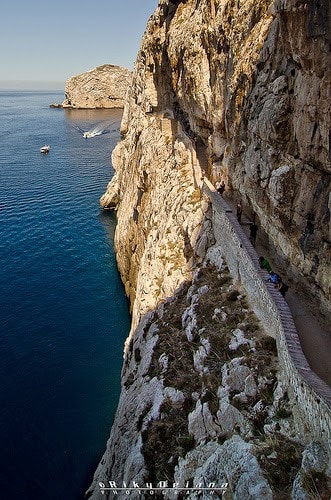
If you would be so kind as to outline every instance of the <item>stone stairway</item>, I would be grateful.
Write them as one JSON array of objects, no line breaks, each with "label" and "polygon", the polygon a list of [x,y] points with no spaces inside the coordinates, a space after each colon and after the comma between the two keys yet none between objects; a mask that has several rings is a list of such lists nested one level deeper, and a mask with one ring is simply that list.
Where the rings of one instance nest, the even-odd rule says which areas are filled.
[{"label": "stone stairway", "polygon": [[196,143],[196,152],[197,160],[201,169],[201,170],[204,175],[205,176],[209,177],[210,173],[208,158],[206,151],[206,147],[202,140],[198,140]]}]

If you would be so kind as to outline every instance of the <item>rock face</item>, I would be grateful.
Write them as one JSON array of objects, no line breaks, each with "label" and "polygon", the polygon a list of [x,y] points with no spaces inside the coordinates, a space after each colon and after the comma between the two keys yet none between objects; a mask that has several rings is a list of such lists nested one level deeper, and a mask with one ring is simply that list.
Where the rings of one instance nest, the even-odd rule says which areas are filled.
[{"label": "rock face", "polygon": [[[269,345],[248,308],[244,297],[235,291],[225,265],[220,272],[210,263],[194,274],[193,281],[186,283],[154,312],[145,315],[128,344],[125,356],[122,381],[123,385],[117,413],[107,451],[97,471],[95,488],[91,490],[94,498],[102,497],[98,484],[113,480],[118,484],[132,485],[134,481],[142,486],[147,482],[155,483],[167,480],[183,485],[192,480],[197,484],[203,481],[229,483],[232,490],[238,490],[238,495],[250,491],[257,493],[250,498],[272,498],[271,490],[255,457],[255,447],[237,435],[228,441],[235,429],[240,429],[244,436],[253,438],[254,431],[276,411],[261,401],[263,391],[272,390],[276,382],[275,369],[277,365],[274,342]],[[242,326],[241,337],[249,342],[234,349],[233,340],[236,336],[229,323],[229,316]],[[255,357],[256,342],[266,345]],[[287,405],[281,395],[277,405]],[[251,413],[250,408],[257,405],[259,409]],[[168,499],[178,497],[172,491]],[[226,362],[231,351],[232,361]],[[223,302],[222,310],[215,307]],[[195,363],[198,355],[201,363]],[[217,439],[225,443],[221,446]]]},{"label": "rock face", "polygon": [[[232,495],[224,498],[270,499],[279,497],[290,498],[292,489],[298,498],[306,493],[305,478],[309,474],[311,489],[315,473],[325,489],[318,492],[327,492],[328,459],[321,446],[312,442],[305,450],[294,426],[291,403],[288,398],[286,389],[277,379],[278,368],[276,342],[262,331],[242,292],[235,287],[226,265],[216,261],[209,251],[201,268],[168,299],[154,311],[145,314],[128,343],[124,360],[121,396],[106,451],[96,472],[94,481],[86,496],[95,499],[103,499],[102,484],[142,488],[151,483],[155,487],[161,484],[196,485],[226,487]],[[174,499],[183,497],[177,492],[169,490],[161,498]],[[128,495],[125,491],[117,491],[117,498],[124,499]],[[138,492],[129,494],[133,498],[142,498]],[[192,493],[187,498],[200,498],[198,494]]]},{"label": "rock face", "polygon": [[[121,396],[110,439],[87,496],[102,498],[98,483],[109,481],[139,482],[215,480],[216,473],[230,486],[234,498],[271,498],[274,492],[298,498],[305,493],[305,467],[314,447],[310,446],[301,463],[303,449],[294,430],[291,407],[286,390],[277,379],[277,354],[271,340],[259,327],[241,290],[235,288],[216,249],[208,204],[200,189],[202,174],[214,182],[224,177],[227,186],[251,211],[287,269],[309,285],[309,291],[329,309],[331,294],[330,255],[331,227],[329,123],[330,116],[329,15],[328,1],[274,0],[160,0],[158,8],[149,21],[136,62],[132,83],[127,96],[121,127],[122,139],[113,152],[114,176],[101,200],[102,207],[116,209],[118,221],[115,237],[115,247],[119,269],[131,303],[132,327],[125,348]],[[328,466],[321,453],[317,459],[320,481],[328,487],[326,477]],[[235,315],[234,303],[240,306]]]},{"label": "rock face", "polygon": [[[128,122],[139,117],[139,125],[131,124],[125,144],[137,144],[136,157],[147,147],[145,123],[143,137],[137,137],[144,121],[148,123],[165,113],[193,139],[206,149],[205,173],[215,182],[224,177],[227,186],[256,217],[257,225],[263,230],[288,274],[295,274],[314,296],[330,310],[331,290],[331,269],[329,265],[331,254],[330,190],[331,186],[330,119],[330,6],[327,0],[321,2],[294,0],[249,0],[244,2],[212,0],[188,1],[162,1],[148,25],[136,63],[134,81],[130,94],[123,124],[123,133],[127,134]],[[117,156],[126,164],[133,161],[118,151]],[[152,117],[148,117],[145,112],[154,110]]]},{"label": "rock face", "polygon": [[106,64],[95,68],[85,73],[72,77],[66,82],[65,91],[65,99],[61,106],[65,108],[82,108],[86,109],[93,108],[123,108],[126,93],[131,82],[132,72],[125,68],[108,64]]}]

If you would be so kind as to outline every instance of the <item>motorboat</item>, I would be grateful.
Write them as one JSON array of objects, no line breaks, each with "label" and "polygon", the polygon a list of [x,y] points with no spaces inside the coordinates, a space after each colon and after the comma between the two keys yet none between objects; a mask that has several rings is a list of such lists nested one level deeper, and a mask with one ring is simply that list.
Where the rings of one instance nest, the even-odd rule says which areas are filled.
[{"label": "motorboat", "polygon": [[102,129],[96,129],[98,128],[91,130],[83,133],[83,137],[86,138],[92,138],[96,136],[101,135],[104,133]]},{"label": "motorboat", "polygon": [[40,148],[40,152],[44,154],[45,154],[49,153],[50,149],[51,149],[49,145],[44,145],[44,146]]}]

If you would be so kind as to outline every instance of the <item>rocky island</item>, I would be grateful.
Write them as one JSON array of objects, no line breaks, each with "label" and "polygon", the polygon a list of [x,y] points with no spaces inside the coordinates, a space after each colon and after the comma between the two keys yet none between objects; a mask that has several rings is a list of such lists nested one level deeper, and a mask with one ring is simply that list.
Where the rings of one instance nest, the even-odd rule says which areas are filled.
[{"label": "rocky island", "polygon": [[[116,260],[131,304],[132,324],[125,346],[121,394],[109,441],[86,497],[96,499],[129,497],[125,489],[130,487],[130,498],[150,498],[141,488],[164,488],[151,494],[158,498],[215,498],[254,499],[290,498],[299,500],[330,497],[331,388],[312,372],[303,353],[288,305],[259,266],[258,256],[229,203],[240,199],[250,220],[254,220],[288,279],[303,287],[325,316],[329,314],[331,294],[330,241],[330,126],[329,3],[297,0],[160,0],[158,8],[149,20],[136,61],[132,82],[127,95],[121,127],[122,138],[111,155],[116,172],[101,200],[102,207],[116,209],[118,222],[115,237]],[[219,180],[225,180],[226,190],[223,199],[213,188]],[[201,488],[218,488],[216,493],[201,492]],[[178,488],[198,488],[186,492]]]},{"label": "rocky island", "polygon": [[131,82],[132,72],[125,68],[109,64],[104,64],[84,73],[72,77],[67,80],[65,87],[65,98],[62,104],[62,108],[90,109],[119,108],[123,108],[126,93]]}]

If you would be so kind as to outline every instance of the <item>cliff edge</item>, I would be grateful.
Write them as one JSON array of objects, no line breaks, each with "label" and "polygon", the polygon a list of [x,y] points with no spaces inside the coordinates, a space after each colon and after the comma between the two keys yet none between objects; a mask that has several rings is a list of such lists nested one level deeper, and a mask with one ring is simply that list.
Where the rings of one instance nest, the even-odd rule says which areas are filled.
[{"label": "cliff edge", "polygon": [[[117,210],[118,223],[114,239],[118,265],[131,304],[132,326],[125,346],[121,395],[111,435],[87,497],[105,498],[105,486],[184,485],[223,485],[225,498],[307,498],[316,489],[321,497],[330,495],[330,459],[327,441],[323,437],[323,422],[330,422],[330,409],[317,402],[321,439],[314,432],[315,423],[304,418],[303,401],[296,398],[296,387],[305,385],[292,367],[281,366],[278,356],[284,345],[281,331],[272,334],[269,326],[255,315],[257,297],[250,299],[238,272],[231,275],[221,250],[222,228],[216,221],[202,187],[204,177],[215,183],[224,178],[227,190],[248,209],[291,278],[303,284],[314,301],[330,311],[330,188],[331,184],[329,130],[330,126],[329,5],[327,1],[275,0],[199,0],[161,0],[148,24],[135,65],[132,83],[128,91],[121,127],[122,138],[112,155],[115,174],[101,200],[101,206]],[[182,492],[165,490],[160,498],[182,498]],[[117,491],[117,498],[127,498],[126,491]],[[198,491],[185,496],[198,499]]]}]

